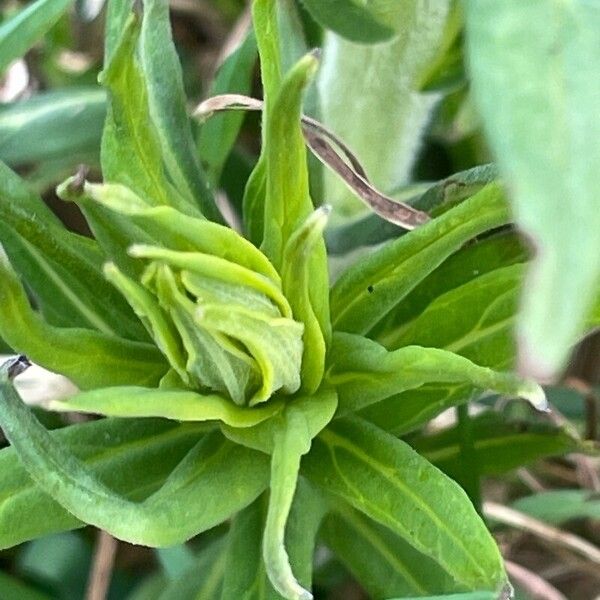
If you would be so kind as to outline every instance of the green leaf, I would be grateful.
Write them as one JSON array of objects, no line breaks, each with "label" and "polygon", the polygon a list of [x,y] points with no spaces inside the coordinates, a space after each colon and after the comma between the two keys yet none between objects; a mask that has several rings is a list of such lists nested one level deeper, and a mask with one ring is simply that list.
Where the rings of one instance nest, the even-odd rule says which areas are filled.
[{"label": "green leaf", "polygon": [[450,576],[446,573],[431,559],[418,552],[399,536],[355,510],[340,502],[336,502],[336,510],[326,518],[322,531],[325,543],[350,570],[372,598],[389,598],[393,596],[455,591],[457,587]]},{"label": "green leaf", "polygon": [[128,386],[130,387],[112,387],[104,389],[97,389],[72,396],[63,401],[54,401],[48,404],[48,410],[66,411],[70,412],[74,411],[116,417],[158,417],[181,421],[201,421],[218,420],[233,427],[252,427],[276,414],[282,407],[281,403],[270,402],[260,407],[246,408],[237,406],[227,399],[217,395],[205,395],[185,390],[168,390],[147,388]]},{"label": "green leaf", "polygon": [[[438,98],[435,94],[426,95],[418,93],[418,86],[424,72],[435,57],[443,37],[451,4],[450,0],[438,0],[434,2],[403,2],[395,0],[380,0],[386,2],[391,18],[385,21],[397,28],[398,36],[389,43],[367,46],[351,42],[332,34],[326,35],[323,47],[323,63],[318,79],[320,119],[358,155],[367,174],[378,189],[388,192],[408,183],[418,147]],[[335,175],[325,173],[323,198],[334,207],[332,222],[342,222],[348,218],[367,211],[365,204],[356,198]],[[324,2],[312,0],[324,10],[339,4],[341,0]]]},{"label": "green leaf", "polygon": [[[497,179],[497,171],[494,165],[489,164],[475,167],[452,175],[432,185],[425,183],[402,186],[398,191],[393,193],[393,197],[431,215],[436,216],[474,195],[486,185]],[[371,213],[345,224],[330,228],[326,231],[326,240],[328,251],[334,254],[343,254],[350,251],[360,245],[375,245],[409,233],[410,232]]]},{"label": "green leaf", "polygon": [[[286,76],[272,104],[265,107],[267,114],[265,139],[266,175],[266,190],[264,214],[264,236],[261,248],[277,268],[281,267],[285,247],[294,232],[314,209],[309,195],[307,157],[307,151],[300,123],[303,93],[316,71],[318,63],[316,58],[310,54],[302,58]],[[322,268],[314,275],[319,278],[323,277]],[[320,258],[324,260],[324,244]]]},{"label": "green leaf", "polygon": [[472,592],[439,596],[432,596],[424,597],[422,596],[410,598],[403,597],[390,600],[498,600],[499,597],[497,592],[481,591],[475,591],[477,592]]},{"label": "green leaf", "polygon": [[262,529],[264,522],[265,503],[260,499],[244,510],[237,514],[233,521],[229,532],[224,581],[221,600],[229,600],[236,597],[242,600],[282,600],[281,596],[274,590],[267,578],[261,552]]},{"label": "green leaf", "polygon": [[150,110],[150,101],[144,73],[136,58],[136,50],[142,26],[138,16],[132,12],[125,25],[122,35],[110,61],[101,75],[101,82],[108,90],[108,113],[102,143],[102,167],[105,181],[124,184],[152,204],[174,206],[192,214],[203,216],[195,210],[191,200],[185,197],[169,181],[163,161],[163,148],[153,119],[148,117]]},{"label": "green leaf", "polygon": [[39,486],[79,519],[100,528],[125,541],[150,546],[168,546],[181,543],[201,532],[214,527],[251,502],[264,490],[268,481],[266,458],[261,454],[233,444],[216,432],[207,435],[193,448],[171,474],[160,489],[142,502],[132,502],[109,488],[94,474],[92,470],[45,430],[18,396],[8,378],[9,365],[5,365],[0,371],[0,422],[6,435],[30,475]]},{"label": "green leaf", "polygon": [[466,5],[469,58],[474,95],[490,142],[511,191],[517,222],[532,240],[537,253],[528,274],[518,326],[520,368],[523,373],[543,379],[554,378],[565,364],[569,350],[581,333],[585,318],[595,300],[600,279],[600,212],[598,208],[599,182],[596,174],[600,166],[600,117],[595,99],[600,95],[600,81],[596,75],[600,66],[600,43],[597,33],[600,26],[600,6],[593,2],[563,2],[559,0],[508,1],[470,0]]},{"label": "green leaf", "polygon": [[[171,472],[195,444],[206,429],[206,425],[190,424],[179,424],[159,419],[103,419],[54,430],[49,434],[86,465],[109,486],[131,499],[141,500],[160,487]],[[37,537],[82,526],[81,522],[44,492],[33,482],[20,462],[13,448],[4,448],[0,453],[0,548],[7,548]]]},{"label": "green leaf", "polygon": [[[443,295],[483,276],[513,264],[525,262],[527,258],[527,252],[516,234],[512,232],[503,232],[464,247],[450,257],[426,278],[382,321],[368,334],[389,349],[393,350],[411,343],[410,338],[405,336],[405,331],[411,328],[411,324]],[[460,320],[469,321],[464,313],[476,312],[472,302],[465,302],[461,313],[454,316]],[[436,330],[446,327],[446,320],[435,325]],[[483,308],[484,298],[480,298],[479,305]],[[494,296],[490,294],[488,302],[493,301]],[[518,288],[518,278],[513,281]],[[470,289],[476,290],[475,282]],[[426,325],[423,319],[421,326]]]},{"label": "green leaf", "polygon": [[346,418],[333,421],[314,441],[311,452],[302,460],[302,471],[309,479],[397,534],[417,550],[430,557],[455,580],[456,584],[470,588],[498,589],[506,579],[500,554],[492,538],[463,490],[403,442],[358,418]]},{"label": "green leaf", "polygon": [[5,21],[0,24],[0,76],[12,61],[23,56],[59,19],[72,3],[72,0],[37,0],[21,10]]},{"label": "green leaf", "polygon": [[350,334],[336,333],[331,351],[331,365],[328,372],[328,382],[337,388],[340,403],[339,414],[345,414],[356,411],[391,397],[405,390],[417,388],[427,383],[447,382],[468,383],[483,390],[490,389],[506,395],[519,397],[529,400],[536,408],[544,410],[547,406],[544,392],[539,385],[507,373],[501,373],[479,366],[457,354],[433,347],[407,346],[391,352],[369,339]]},{"label": "green leaf", "polygon": [[[471,428],[478,469],[481,475],[499,475],[546,457],[560,455],[570,452],[587,451],[593,449],[573,436],[573,432],[547,423],[508,420],[494,412],[489,411],[471,419]],[[460,430],[455,426],[431,435],[425,435],[411,439],[411,445],[422,455],[454,479],[463,481],[465,477],[460,448]]]},{"label": "green leaf", "polygon": [[188,116],[180,63],[172,38],[169,11],[169,2],[165,0],[143,0],[143,15],[139,49],[141,62],[146,77],[150,115],[156,127],[162,149],[162,153],[170,177],[181,194],[199,206],[203,214],[210,220],[220,222],[222,218],[213,200],[205,175],[200,166],[193,138],[190,120]]},{"label": "green leaf", "polygon": [[222,583],[225,572],[225,540],[221,538],[211,543],[196,555],[191,557],[191,564],[180,573],[176,579],[167,586],[160,595],[160,600],[213,600],[220,596]]},{"label": "green leaf", "polygon": [[16,174],[0,162],[0,242],[14,265],[32,290],[44,316],[54,325],[79,326],[97,330],[109,334],[118,334],[135,339],[142,339],[146,337],[143,329],[123,299],[104,278],[102,272],[103,255],[93,241],[65,230],[59,220]]},{"label": "green leaf", "polygon": [[334,329],[356,333],[365,333],[393,309],[419,283],[446,259],[472,238],[488,230],[505,224],[510,217],[500,188],[495,184],[490,184],[470,199],[400,239],[390,242],[377,251],[360,260],[344,273],[334,285],[331,295],[331,309]]},{"label": "green leaf", "polygon": [[396,34],[394,21],[389,17],[395,17],[394,13],[402,9],[390,8],[391,3],[384,0],[376,0],[369,2],[358,2],[354,0],[334,0],[327,2],[322,2],[318,0],[301,0],[310,12],[312,17],[324,28],[332,30],[336,33],[354,42],[365,43],[374,43],[388,40]]},{"label": "green leaf", "polygon": [[562,489],[542,492],[521,498],[513,503],[512,508],[545,522],[556,525],[575,519],[589,519],[600,520],[600,499],[593,491],[578,489]]},{"label": "green leaf", "polygon": [[2,596],[3,600],[50,600],[51,597],[27,585],[15,578],[5,573],[0,572],[0,589],[2,589]]},{"label": "green leaf", "polygon": [[232,440],[258,450],[272,454],[271,468],[270,495],[264,535],[263,554],[267,574],[273,586],[282,596],[295,600],[305,600],[313,596],[301,587],[292,572],[287,552],[284,544],[286,525],[295,493],[301,457],[310,450],[312,439],[331,421],[337,406],[337,395],[331,391],[325,390],[315,395],[308,396],[285,403],[284,409],[270,419],[251,429],[242,430],[224,426],[222,431]]},{"label": "green leaf", "polygon": [[[197,146],[200,157],[213,186],[218,185],[226,161],[240,130],[245,116],[242,111],[232,111],[216,115],[202,124],[198,137]],[[252,75],[256,61],[257,53],[256,39],[250,30],[241,45],[223,62],[211,87],[210,96],[228,93],[235,93],[247,95],[251,92]]]},{"label": "green leaf", "polygon": [[65,375],[82,389],[116,385],[155,385],[166,371],[167,366],[157,349],[149,344],[131,341],[90,329],[54,327],[45,322],[40,315],[31,308],[24,289],[5,256],[0,255],[0,273],[3,284],[0,288],[0,336],[16,351],[26,354],[36,363],[52,371]]},{"label": "green leaf", "polygon": [[0,159],[10,165],[19,165],[73,156],[74,159],[84,153],[97,152],[100,145],[101,134],[106,111],[105,92],[98,87],[79,87],[40,93],[27,100],[0,106]]},{"label": "green leaf", "polygon": [[282,278],[284,295],[289,298],[294,318],[304,324],[302,368],[301,372],[302,390],[307,393],[314,393],[322,382],[325,366],[326,346],[331,342],[331,326],[329,313],[326,258],[323,251],[323,239],[322,235],[329,213],[328,207],[320,207],[294,233],[287,242],[284,252]]}]

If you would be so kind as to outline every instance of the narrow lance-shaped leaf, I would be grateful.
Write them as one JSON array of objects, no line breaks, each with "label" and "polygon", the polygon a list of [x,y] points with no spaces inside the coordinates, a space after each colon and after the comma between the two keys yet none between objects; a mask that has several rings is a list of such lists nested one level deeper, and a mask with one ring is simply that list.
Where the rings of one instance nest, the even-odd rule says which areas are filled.
[{"label": "narrow lance-shaped leaf", "polygon": [[506,224],[509,219],[508,208],[498,184],[490,184],[470,199],[414,231],[409,235],[389,243],[355,264],[343,274],[333,287],[331,295],[331,306],[333,325],[335,329],[356,333],[366,333],[409,293],[419,282],[470,239],[490,229]]},{"label": "narrow lance-shaped leaf", "polygon": [[0,288],[0,336],[16,351],[25,353],[38,364],[52,371],[65,375],[82,389],[114,385],[155,385],[167,370],[167,366],[157,349],[149,344],[125,340],[116,336],[81,328],[62,328],[49,325],[31,307],[24,289],[5,256],[0,253],[0,273],[2,281]]},{"label": "narrow lance-shaped leaf", "polygon": [[120,387],[117,386],[80,393],[63,401],[53,401],[48,404],[48,410],[89,413],[115,417],[160,417],[184,422],[189,421],[196,422],[217,420],[234,427],[252,427],[274,415],[282,409],[281,402],[269,402],[260,407],[246,408],[235,405],[230,400],[215,394],[201,394],[187,390],[168,390],[139,387]]},{"label": "narrow lance-shaped leaf", "polygon": [[402,441],[358,418],[345,418],[333,421],[313,442],[311,452],[302,460],[302,473],[325,490],[340,497],[357,509],[397,534],[417,550],[430,557],[455,580],[456,584],[471,589],[498,590],[506,580],[501,556],[494,541],[463,490],[453,481],[439,471]]},{"label": "narrow lance-shaped leaf", "polygon": [[149,118],[150,102],[143,71],[138,63],[136,50],[142,25],[138,13],[130,13],[113,56],[101,75],[100,80],[108,89],[109,106],[102,144],[102,167],[105,181],[124,184],[153,204],[162,205],[174,205],[188,212],[194,212],[194,205],[170,184],[164,165],[161,145],[153,119]]},{"label": "narrow lance-shaped leaf", "polygon": [[[197,442],[207,429],[207,424],[179,424],[171,421],[156,419],[115,419],[107,418],[70,426],[50,431],[50,436],[57,439],[73,454],[86,463],[96,476],[120,493],[133,500],[142,500],[161,486],[171,472]],[[79,527],[84,524],[62,507],[36,485],[18,459],[14,448],[6,448],[0,451],[0,480],[2,492],[0,496],[0,549],[10,547],[31,539]]]},{"label": "narrow lance-shaped leaf", "polygon": [[105,280],[102,274],[103,255],[95,242],[89,239],[67,231],[57,218],[14,172],[0,162],[0,241],[11,261],[32,290],[44,316],[55,325],[84,327],[110,334],[118,334],[135,339],[145,339],[145,332],[122,298]]},{"label": "narrow lance-shaped leaf", "polygon": [[[10,381],[11,362],[0,368],[0,422],[5,433],[28,472],[37,484],[80,520],[98,527],[125,541],[152,546],[168,546],[183,542],[195,535],[220,523],[255,499],[267,486],[268,468],[261,454],[232,444],[216,432],[206,436],[192,449],[159,490],[142,502],[132,502],[114,492],[99,480],[87,466],[73,455],[41,426],[29,409],[19,398]],[[184,513],[180,509],[181,504],[189,507]]]},{"label": "narrow lance-shaped leaf", "polygon": [[307,153],[300,123],[303,92],[316,71],[318,63],[314,56],[308,55],[299,61],[285,78],[271,108],[266,106],[267,115],[265,143],[266,169],[267,177],[265,202],[264,237],[261,247],[276,267],[281,267],[285,245],[295,230],[312,210],[312,203],[309,196],[307,158]]},{"label": "narrow lance-shaped leaf", "polygon": [[530,237],[536,250],[536,256],[527,277],[518,324],[519,362],[522,373],[542,379],[554,378],[564,365],[571,345],[575,343],[596,295],[600,274],[600,213],[598,209],[600,156],[600,116],[596,100],[600,95],[600,80],[597,76],[600,65],[600,5],[595,2],[563,2],[559,0],[506,1],[471,0],[466,3],[468,52],[475,100],[481,112],[488,137],[511,192],[517,222]]},{"label": "narrow lance-shaped leaf", "polygon": [[29,48],[49,30],[69,7],[74,0],[37,0],[21,10],[0,25],[0,76],[12,61],[23,56]]},{"label": "narrow lance-shaped leaf", "polygon": [[311,267],[322,256],[322,235],[329,213],[329,207],[322,207],[316,210],[291,237],[285,248],[283,266],[282,279],[285,296],[290,299],[291,308],[296,319],[304,323],[302,368],[301,372],[302,388],[306,393],[314,393],[320,385],[323,376],[325,365],[326,344],[330,342],[331,332],[328,310],[328,290],[315,289],[314,283],[318,276]]},{"label": "narrow lance-shaped leaf", "polygon": [[194,206],[198,206],[204,215],[212,221],[222,222],[222,218],[209,189],[206,177],[200,166],[192,134],[191,126],[187,111],[180,63],[172,38],[168,0],[143,0],[143,14],[140,41],[140,59],[145,74],[150,116],[154,122],[162,150],[162,154],[169,175],[178,191]]},{"label": "narrow lance-shaped leaf", "polygon": [[340,399],[340,414],[353,412],[405,390],[419,387],[426,383],[437,382],[449,382],[468,383],[484,390],[490,389],[504,394],[525,398],[540,410],[546,410],[547,404],[542,388],[534,382],[525,380],[508,373],[500,373],[488,368],[478,366],[462,356],[441,349],[409,346],[390,352],[378,344],[366,338],[350,334],[336,333],[331,352],[331,365],[328,376],[329,383],[336,386]]}]

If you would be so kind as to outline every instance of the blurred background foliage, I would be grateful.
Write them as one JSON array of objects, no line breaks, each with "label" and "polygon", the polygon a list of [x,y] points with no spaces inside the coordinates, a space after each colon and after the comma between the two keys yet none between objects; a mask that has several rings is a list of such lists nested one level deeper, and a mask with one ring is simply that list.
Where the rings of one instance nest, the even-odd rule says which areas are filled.
[{"label": "blurred background foliage", "polygon": [[[598,459],[580,452],[586,449],[567,434],[574,427],[583,439],[600,441],[600,337],[587,339],[578,349],[561,384],[547,391],[557,410],[554,423],[539,425],[525,405],[512,404],[501,413],[485,413],[475,419],[475,442],[486,477],[485,496],[491,503],[488,518],[515,580],[524,583],[516,597],[585,600],[600,598],[600,483]],[[491,160],[470,95],[464,66],[461,16],[445,1],[438,29],[422,31],[423,39],[435,39],[433,50],[394,89],[394,96],[381,98],[394,76],[384,70],[407,50],[401,45],[375,50],[326,35],[298,0],[282,0],[280,18],[285,46],[282,53],[288,65],[311,47],[325,46],[323,71],[308,100],[307,110],[333,127],[355,150],[381,189],[402,198],[410,182],[432,182]],[[105,112],[105,92],[96,84],[103,60],[104,0],[80,0],[57,16],[54,23],[22,57],[4,63],[0,52],[0,158],[25,178],[72,230],[86,233],[86,226],[74,203],[58,202],[53,189],[82,163],[99,179],[99,148]],[[217,598],[214,581],[222,568],[219,528],[181,547],[155,551],[119,543],[89,528],[46,537],[0,553],[0,600],[26,600],[90,598],[120,600]],[[171,0],[173,32],[183,67],[190,108],[211,94],[231,92],[260,96],[255,44],[249,29],[249,13],[245,0]],[[195,125],[196,142],[211,183],[234,213],[241,205],[245,182],[258,157],[260,140],[259,116],[236,113],[218,116],[205,125]],[[350,574],[361,566],[339,563],[324,547],[316,556],[315,589],[317,598],[360,600],[368,597]],[[460,481],[460,461],[453,453],[454,424],[437,419],[428,431],[411,434],[409,440],[418,450]],[[327,178],[317,163],[312,164],[313,195],[317,201],[335,194],[349,194]],[[398,146],[418,150],[404,165],[381,166],[377,158]],[[29,3],[1,0],[0,28]],[[338,202],[342,218],[359,215],[364,208],[350,196]],[[535,573],[552,588],[535,594]],[[377,62],[381,67],[368,84],[362,77]],[[514,509],[523,519],[518,526],[502,509]],[[570,535],[586,543],[583,550],[564,541]],[[385,112],[402,97],[402,114]],[[327,521],[324,536],[330,529],[346,525]],[[351,63],[359,70],[353,74],[343,65]],[[359,543],[348,528],[349,543]]]}]

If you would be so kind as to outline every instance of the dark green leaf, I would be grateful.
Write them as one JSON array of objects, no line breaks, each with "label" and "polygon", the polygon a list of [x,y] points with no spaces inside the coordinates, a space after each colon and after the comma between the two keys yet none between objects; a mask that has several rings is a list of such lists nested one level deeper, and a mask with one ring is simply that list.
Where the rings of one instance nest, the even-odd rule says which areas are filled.
[{"label": "dark green leaf", "polygon": [[37,0],[21,10],[0,25],[0,76],[12,61],[24,55],[30,47],[48,31],[68,8],[74,0]]},{"label": "dark green leaf", "polygon": [[511,191],[517,222],[532,240],[537,254],[528,274],[518,326],[520,368],[524,374],[544,379],[556,377],[566,361],[570,347],[581,333],[585,318],[597,296],[600,276],[600,213],[598,209],[600,154],[600,117],[596,100],[600,95],[600,80],[597,75],[600,64],[600,5],[596,2],[564,2],[560,0],[503,1],[487,0],[469,0],[466,4],[469,61],[475,101],[481,112],[488,137]]},{"label": "dark green leaf", "polygon": [[99,88],[85,88],[81,87],[40,93],[24,101],[0,106],[0,159],[10,165],[19,165],[62,158],[69,155],[75,157],[91,151],[99,152],[102,128],[106,112],[105,92]]},{"label": "dark green leaf", "polygon": [[377,0],[368,4],[364,2],[357,2],[353,0],[332,0],[325,2],[318,0],[301,0],[313,17],[324,28],[330,29],[352,41],[363,43],[374,43],[387,40],[395,35],[394,23],[387,19],[385,1]]},{"label": "dark green leaf", "polygon": [[335,329],[357,333],[366,333],[391,310],[431,272],[470,239],[488,230],[505,224],[510,219],[502,192],[497,184],[490,184],[470,199],[400,239],[390,242],[377,251],[360,260],[344,273],[332,288],[331,305],[333,325]]},{"label": "dark green leaf", "polygon": [[506,581],[501,557],[493,540],[463,490],[403,442],[360,419],[347,418],[334,421],[314,440],[311,452],[303,459],[302,470],[308,478],[397,534],[418,551],[430,557],[459,584],[469,589],[480,588],[496,589]]},{"label": "dark green leaf", "polygon": [[93,241],[65,230],[59,220],[16,174],[0,162],[0,242],[14,265],[32,290],[43,314],[53,323],[59,325],[88,327],[108,334],[117,334],[134,339],[147,339],[141,325],[123,299],[104,278],[102,272],[103,255]]},{"label": "dark green leaf", "polygon": [[5,573],[0,572],[0,588],[2,591],[2,596],[3,600],[51,600],[49,596],[27,585],[15,578]]},{"label": "dark green leaf", "polygon": [[[545,457],[559,455],[569,452],[592,450],[592,446],[585,444],[573,436],[572,432],[547,423],[507,420],[497,413],[489,411],[471,419],[471,427],[476,455],[475,459],[481,475],[498,475]],[[411,445],[421,454],[453,478],[460,480],[464,478],[462,459],[460,453],[460,430],[455,426],[435,434],[421,436],[411,440]]]},{"label": "dark green leaf", "polygon": [[[171,472],[196,443],[206,426],[194,424],[183,425],[159,419],[103,419],[52,431],[50,435],[86,464],[107,485],[130,498],[140,500],[146,497],[160,487]],[[82,526],[81,522],[44,492],[31,480],[13,448],[0,450],[0,548],[7,548],[37,537]]]},{"label": "dark green leaf", "polygon": [[326,544],[349,569],[374,600],[400,595],[436,593],[454,591],[458,588],[450,576],[446,573],[431,559],[418,552],[399,536],[348,506],[344,506],[343,510],[333,513],[327,517],[322,532]]}]

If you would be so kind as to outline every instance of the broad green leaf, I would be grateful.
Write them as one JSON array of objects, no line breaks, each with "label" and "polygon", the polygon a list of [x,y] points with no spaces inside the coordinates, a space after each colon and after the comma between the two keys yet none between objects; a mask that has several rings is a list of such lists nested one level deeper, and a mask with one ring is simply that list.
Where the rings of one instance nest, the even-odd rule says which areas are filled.
[{"label": "broad green leaf", "polygon": [[[525,262],[527,258],[527,252],[516,234],[512,232],[503,232],[461,248],[458,252],[451,256],[426,278],[382,321],[368,334],[389,349],[396,349],[407,343],[408,338],[404,337],[404,331],[411,326],[411,322],[418,317],[441,296],[478,278],[513,264]],[[474,308],[471,303],[464,303],[463,312],[472,312]],[[435,330],[442,324],[436,322]],[[475,289],[476,284],[472,284],[471,289]]]},{"label": "broad green leaf", "polygon": [[77,518],[104,530],[125,541],[150,546],[168,546],[181,543],[201,532],[216,526],[253,501],[266,487],[268,480],[267,460],[261,454],[232,444],[216,432],[207,435],[193,448],[171,474],[160,489],[142,502],[134,502],[113,491],[96,476],[92,470],[45,430],[18,396],[7,376],[8,366],[3,366],[0,375],[0,422],[5,433],[28,472],[37,484]]},{"label": "broad green leaf", "polygon": [[[494,165],[488,164],[457,173],[432,185],[425,183],[405,185],[392,194],[393,198],[406,203],[433,216],[437,216],[457,204],[476,194],[486,185],[493,182],[497,177],[497,171]],[[365,216],[357,218],[346,224],[328,228],[325,238],[328,250],[331,254],[344,254],[361,245],[372,246],[406,234],[410,232],[383,219],[376,214],[372,213]]]},{"label": "broad green leaf", "polygon": [[99,150],[102,129],[106,111],[105,91],[96,87],[81,87],[40,93],[29,99],[0,107],[0,159],[10,165],[19,165],[62,158],[68,155],[75,156]]},{"label": "broad green leaf", "polygon": [[572,489],[546,491],[520,498],[512,504],[513,508],[542,521],[556,525],[575,519],[589,519],[600,520],[600,499],[592,490]]},{"label": "broad green leaf", "polygon": [[[513,335],[513,329],[524,266],[519,264],[495,270],[474,279],[438,297],[416,318],[383,336],[383,342],[392,349],[410,345],[433,346],[456,353],[479,365],[497,370],[509,370],[513,368],[515,354]],[[474,391],[472,385],[448,384],[427,384],[416,390],[402,393],[366,408],[361,415],[386,430],[401,434],[419,426],[449,407],[462,404],[472,398]]]},{"label": "broad green leaf", "polygon": [[167,370],[167,366],[157,349],[150,344],[131,341],[90,329],[54,327],[45,322],[40,315],[32,309],[24,289],[5,256],[0,256],[0,273],[3,284],[0,288],[0,336],[16,351],[26,354],[36,363],[52,371],[65,375],[79,387],[85,389],[114,385],[155,385]]},{"label": "broad green leaf", "polygon": [[457,354],[433,347],[407,346],[391,352],[369,339],[350,334],[336,333],[330,355],[330,366],[328,372],[328,382],[337,389],[340,403],[339,414],[345,414],[359,410],[409,389],[417,388],[427,383],[467,383],[483,390],[489,389],[510,396],[523,398],[542,411],[547,405],[543,389],[537,384],[508,373],[502,373],[480,366]]},{"label": "broad green leaf", "polygon": [[[294,233],[289,239],[284,251],[282,277],[284,295],[289,299],[295,319],[304,324],[302,368],[301,372],[302,390],[307,393],[314,393],[321,383],[324,374],[327,346],[331,340],[331,325],[329,316],[328,291],[326,286],[320,288],[318,279],[325,282],[327,278],[326,265],[319,259],[323,258],[323,241],[322,232],[325,227],[329,212],[328,207],[320,207]],[[321,266],[321,276],[315,272]]]},{"label": "broad green leaf", "polygon": [[312,450],[302,461],[302,472],[312,481],[397,534],[418,551],[430,557],[455,580],[456,584],[468,588],[498,589],[506,579],[500,554],[492,538],[463,490],[400,440],[358,418],[346,418],[334,421],[314,440]]},{"label": "broad green leaf", "polygon": [[0,571],[0,588],[2,591],[2,596],[3,600],[50,600],[51,597],[42,592],[23,583],[16,578]]},{"label": "broad green leaf", "polygon": [[[309,195],[307,157],[307,151],[300,123],[303,93],[315,73],[318,65],[316,58],[309,54],[299,61],[284,79],[271,107],[266,105],[267,117],[265,139],[266,177],[266,186],[264,226],[264,236],[261,248],[277,268],[281,267],[283,258],[284,248],[295,231],[312,211],[312,203]],[[324,245],[319,259],[324,257]],[[314,275],[320,278],[323,274],[318,272]]]},{"label": "broad green leaf", "polygon": [[159,596],[159,600],[213,600],[220,596],[222,583],[225,573],[225,539],[221,538],[211,543],[200,551],[197,556],[191,555],[191,564],[180,573],[175,580],[168,584]]},{"label": "broad green leaf", "polygon": [[246,408],[237,406],[229,400],[217,395],[204,395],[192,391],[155,389],[138,387],[115,387],[97,389],[72,396],[63,401],[54,401],[48,404],[48,410],[73,411],[116,417],[158,417],[181,421],[201,421],[218,420],[233,427],[252,427],[261,422],[270,418],[282,409],[282,403],[270,402],[260,407]]},{"label": "broad green leaf", "polygon": [[[57,440],[82,461],[105,483],[129,498],[139,500],[143,499],[160,487],[171,472],[195,444],[206,429],[206,424],[179,424],[159,419],[102,419],[51,431],[50,436]],[[37,537],[82,526],[81,522],[49,496],[33,482],[20,462],[13,447],[0,450],[0,548],[7,548]]]},{"label": "broad green leaf", "polygon": [[[560,455],[570,452],[593,451],[593,445],[587,445],[574,437],[571,431],[545,423],[508,420],[496,413],[490,411],[471,419],[472,436],[476,455],[475,459],[480,475],[498,475],[528,464],[545,457]],[[460,449],[460,433],[458,427],[454,426],[435,434],[419,436],[411,440],[411,445],[422,455],[456,480],[463,481],[466,477]]]},{"label": "broad green leaf", "polygon": [[190,120],[188,116],[182,78],[182,72],[177,53],[172,38],[169,11],[169,2],[165,0],[143,0],[143,15],[139,49],[141,62],[146,79],[150,115],[156,127],[162,149],[162,153],[170,177],[181,194],[198,206],[206,217],[213,221],[221,222],[222,218],[209,190],[206,177],[200,166],[193,138]]},{"label": "broad green leaf", "polygon": [[[197,143],[198,150],[201,160],[213,186],[218,185],[226,161],[236,140],[244,119],[244,113],[240,111],[233,111],[216,115],[201,125]],[[247,95],[251,92],[252,77],[257,55],[256,39],[250,30],[243,42],[223,63],[220,67],[210,91],[210,96],[228,93],[237,93]]]},{"label": "broad green leaf", "polygon": [[93,241],[65,230],[59,220],[13,171],[0,162],[0,242],[16,268],[32,290],[44,316],[53,324],[84,327],[110,334],[117,334],[134,339],[145,339],[145,334],[139,323],[122,298],[102,276],[103,255]]},{"label": "broad green leaf", "polygon": [[23,56],[59,19],[72,3],[73,0],[37,0],[21,10],[5,21],[0,24],[0,76],[12,61]]},{"label": "broad green leaf", "polygon": [[400,537],[371,519],[338,501],[335,506],[342,509],[328,515],[324,523],[322,533],[325,543],[350,570],[372,598],[389,598],[393,596],[456,591],[457,587],[450,576],[441,569],[434,561],[413,549],[409,544]]},{"label": "broad green leaf", "polygon": [[[438,0],[434,2],[399,2],[395,0],[383,0],[391,14],[395,15],[393,22],[398,28],[398,36],[389,43],[370,46],[356,44],[327,32],[323,47],[323,63],[318,79],[320,117],[324,124],[345,142],[358,157],[375,186],[387,193],[407,183],[424,129],[439,98],[437,94],[422,94],[418,92],[418,85],[425,70],[436,55],[443,37],[451,4],[450,0]],[[332,174],[325,173],[323,198],[333,206],[332,224],[343,222],[346,218],[366,212],[366,207]],[[323,2],[311,0],[325,10],[337,4],[342,0]]]},{"label": "broad green leaf", "polygon": [[481,113],[488,138],[511,192],[517,222],[531,239],[537,253],[527,277],[518,325],[520,371],[541,379],[555,378],[565,364],[570,346],[575,343],[583,328],[584,320],[596,297],[600,276],[600,213],[598,209],[600,154],[600,119],[596,99],[600,94],[600,79],[596,76],[600,65],[600,5],[595,2],[548,0],[519,1],[469,0],[466,4],[468,50],[474,98]]},{"label": "broad green leaf", "polygon": [[377,251],[360,260],[347,270],[334,285],[331,295],[331,308],[334,329],[356,333],[366,333],[391,310],[428,275],[446,259],[472,238],[488,230],[505,224],[510,219],[503,195],[497,184],[490,184],[470,199],[400,239],[390,242]]},{"label": "broad green leaf", "polygon": [[189,213],[194,212],[191,200],[182,196],[169,181],[163,160],[163,150],[154,120],[149,118],[150,101],[144,73],[136,57],[136,49],[142,27],[139,16],[135,13],[130,13],[118,45],[100,77],[101,82],[108,90],[108,113],[102,143],[102,168],[105,181],[124,184],[152,204],[178,207]]}]

